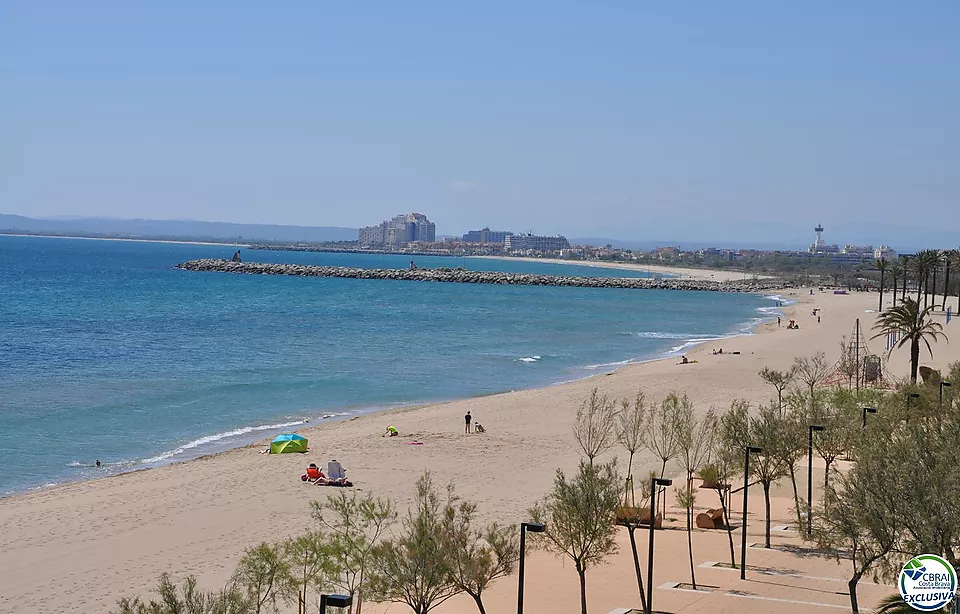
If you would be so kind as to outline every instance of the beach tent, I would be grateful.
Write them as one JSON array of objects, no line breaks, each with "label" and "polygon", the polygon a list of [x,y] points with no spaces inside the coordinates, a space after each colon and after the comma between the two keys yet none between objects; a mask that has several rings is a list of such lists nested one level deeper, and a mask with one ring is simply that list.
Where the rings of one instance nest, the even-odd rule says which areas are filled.
[{"label": "beach tent", "polygon": [[294,434],[283,434],[277,436],[270,444],[270,454],[292,453],[297,452],[303,453],[307,452],[308,440],[301,436]]}]

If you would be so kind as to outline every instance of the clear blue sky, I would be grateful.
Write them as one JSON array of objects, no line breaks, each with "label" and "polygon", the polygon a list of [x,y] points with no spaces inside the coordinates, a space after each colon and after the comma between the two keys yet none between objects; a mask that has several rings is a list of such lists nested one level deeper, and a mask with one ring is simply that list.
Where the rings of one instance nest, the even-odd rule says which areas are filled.
[{"label": "clear blue sky", "polygon": [[582,236],[722,240],[760,232],[770,239],[809,240],[817,221],[828,227],[828,239],[843,241],[840,232],[882,235],[896,225],[960,233],[960,3],[955,0],[814,2],[477,2],[471,8],[460,2],[0,2],[0,212],[37,216],[90,215],[357,227],[411,209],[428,214],[445,235],[483,226]]}]

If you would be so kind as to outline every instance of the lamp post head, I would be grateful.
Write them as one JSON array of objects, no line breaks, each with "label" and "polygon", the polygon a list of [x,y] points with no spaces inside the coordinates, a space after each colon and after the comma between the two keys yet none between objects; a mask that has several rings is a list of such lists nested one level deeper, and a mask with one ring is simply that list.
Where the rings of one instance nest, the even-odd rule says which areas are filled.
[{"label": "lamp post head", "polygon": [[951,387],[952,385],[952,383],[948,381],[941,381],[940,384],[941,387]]},{"label": "lamp post head", "polygon": [[672,479],[658,478],[653,478],[653,483],[658,486],[672,486]]},{"label": "lamp post head", "polygon": [[762,448],[758,447],[750,446],[747,447],[747,452],[750,453],[761,454],[762,452]]},{"label": "lamp post head", "polygon": [[529,532],[537,533],[544,532],[546,528],[546,525],[542,523],[529,523],[525,522],[521,524],[521,528]]},{"label": "lamp post head", "polygon": [[341,595],[337,594],[335,595],[322,595],[320,599],[325,599],[326,605],[332,607],[339,607],[339,608],[352,606],[352,597],[348,595]]},{"label": "lamp post head", "polygon": [[869,407],[864,407],[863,410],[867,413],[876,414],[877,412],[877,408]]},{"label": "lamp post head", "polygon": [[821,432],[825,430],[825,426],[821,425],[810,425],[809,428],[811,432]]}]

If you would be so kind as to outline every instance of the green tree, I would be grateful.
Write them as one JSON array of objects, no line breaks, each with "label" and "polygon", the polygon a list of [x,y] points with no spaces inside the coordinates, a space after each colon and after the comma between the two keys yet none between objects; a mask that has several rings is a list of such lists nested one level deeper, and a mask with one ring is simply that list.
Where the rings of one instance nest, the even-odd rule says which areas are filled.
[{"label": "green tree", "polygon": [[328,537],[320,531],[309,531],[302,536],[288,539],[282,545],[282,552],[290,572],[281,590],[287,598],[298,603],[298,612],[302,612],[308,600],[307,595],[309,587],[322,587],[328,584],[328,578],[335,573],[335,562]]},{"label": "green tree", "polygon": [[289,565],[281,553],[281,549],[265,542],[246,550],[233,575],[233,581],[244,590],[253,606],[253,611],[257,614],[267,611],[278,612],[277,601],[282,595],[282,587],[289,577],[290,571]]},{"label": "green tree", "polygon": [[632,470],[632,465],[635,454],[645,445],[645,437],[648,409],[648,405],[642,391],[638,391],[633,403],[626,399],[621,400],[621,409],[617,417],[617,440],[629,453],[626,481],[627,479],[627,493],[631,499],[626,504],[635,507]]},{"label": "green tree", "polygon": [[481,614],[487,614],[482,599],[483,592],[496,579],[512,575],[519,559],[519,540],[515,526],[504,526],[493,522],[480,529],[475,526],[476,504],[462,501],[449,501],[444,510],[444,534],[447,549],[453,556],[452,574],[455,586],[473,598]]},{"label": "green tree", "polygon": [[930,341],[936,342],[940,337],[946,338],[942,331],[942,324],[930,320],[930,312],[932,308],[920,309],[919,303],[908,297],[902,301],[900,305],[890,308],[879,315],[873,327],[878,332],[873,338],[882,337],[894,332],[901,336],[896,348],[901,348],[909,343],[910,347],[911,382],[916,383],[919,364],[920,343],[924,343],[931,357],[933,356]]},{"label": "green tree", "polygon": [[715,444],[715,452],[712,456],[712,460],[700,468],[699,475],[704,482],[710,484],[712,489],[717,493],[721,506],[723,520],[728,539],[731,566],[736,567],[736,563],[732,532],[733,528],[730,521],[728,509],[726,502],[726,495],[729,489],[730,478],[733,470],[729,454],[721,447],[720,438],[717,438]]},{"label": "green tree", "polygon": [[118,609],[114,614],[249,614],[254,611],[252,604],[238,587],[230,586],[218,592],[203,592],[197,589],[197,582],[195,576],[189,576],[185,579],[179,592],[167,573],[162,573],[159,579],[156,591],[160,599],[144,602],[138,597],[132,598],[123,598],[118,601]]},{"label": "green tree", "polygon": [[588,398],[583,401],[578,409],[573,430],[575,439],[591,465],[595,458],[613,446],[615,442],[617,421],[616,416],[616,404],[605,395],[601,395],[595,387]]},{"label": "green tree", "polygon": [[786,474],[786,468],[784,464],[781,449],[785,444],[785,424],[779,415],[779,411],[771,406],[764,406],[760,405],[755,416],[751,416],[749,420],[749,445],[759,446],[763,451],[751,465],[753,474],[763,487],[765,508],[765,548],[771,548],[771,511],[770,492],[772,484],[778,480]]},{"label": "green tree", "polygon": [[372,550],[396,521],[397,513],[393,504],[389,499],[375,498],[370,494],[360,499],[354,491],[349,496],[343,490],[336,495],[328,496],[327,503],[311,502],[313,518],[328,531],[331,566],[327,575],[326,586],[345,592],[353,598],[351,613],[355,609],[357,614],[361,613],[363,597],[369,581],[368,574]]},{"label": "green tree", "polygon": [[692,543],[693,505],[695,498],[695,492],[692,486],[693,475],[706,463],[713,448],[713,441],[717,421],[715,412],[711,409],[702,416],[697,416],[693,405],[685,394],[678,405],[676,416],[677,445],[680,459],[686,476],[685,487],[677,493],[677,501],[685,508],[692,584],[696,588]]},{"label": "green tree", "polygon": [[685,510],[687,530],[689,562],[690,563],[691,583],[693,590],[697,590],[692,538],[692,520],[693,510],[696,500],[696,492],[688,482],[683,488],[676,491],[676,499],[677,505]]},{"label": "green tree", "polygon": [[889,263],[886,258],[881,257],[875,261],[874,266],[880,273],[879,300],[878,307],[878,311],[882,311],[883,307],[883,300],[884,282],[885,274],[889,267]]},{"label": "green tree", "polygon": [[798,379],[807,386],[809,393],[809,399],[813,402],[815,388],[820,385],[829,373],[830,368],[826,360],[826,356],[823,352],[819,352],[812,357],[795,357],[794,366]]},{"label": "green tree", "polygon": [[560,556],[566,556],[573,561],[580,582],[581,614],[587,614],[586,589],[586,571],[617,552],[615,520],[616,510],[620,503],[619,490],[619,477],[614,463],[593,466],[581,460],[577,475],[570,480],[558,469],[552,494],[529,510],[532,521],[546,524],[546,532],[534,536],[546,549]]},{"label": "green tree", "polygon": [[402,522],[402,531],[397,537],[383,541],[371,550],[374,573],[371,582],[371,591],[384,600],[406,604],[417,614],[426,614],[461,591],[454,579],[454,553],[448,548],[444,528],[444,510],[446,505],[456,505],[456,500],[450,486],[447,490],[447,502],[443,502],[433,483],[431,473],[427,472],[417,480],[414,504]]},{"label": "green tree", "polygon": [[773,386],[777,390],[778,398],[778,407],[782,412],[783,408],[783,392],[792,382],[796,375],[796,366],[784,371],[780,371],[765,367],[757,373],[767,383]]},{"label": "green tree", "polygon": [[663,478],[667,463],[676,457],[677,451],[677,414],[683,399],[675,392],[670,394],[658,405],[654,404],[649,413],[649,435],[646,440],[646,448],[658,457],[662,463],[659,477]]}]

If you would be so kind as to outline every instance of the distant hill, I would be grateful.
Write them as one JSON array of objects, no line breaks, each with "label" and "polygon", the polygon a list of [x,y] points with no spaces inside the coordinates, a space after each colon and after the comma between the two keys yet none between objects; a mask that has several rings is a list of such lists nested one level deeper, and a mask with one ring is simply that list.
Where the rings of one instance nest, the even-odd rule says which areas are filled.
[{"label": "distant hill", "polygon": [[0,232],[19,232],[85,236],[155,239],[176,239],[251,242],[255,241],[278,242],[304,242],[353,241],[357,239],[357,229],[338,227],[307,227],[284,225],[240,224],[236,223],[176,220],[121,219],[99,218],[56,219],[31,218],[17,215],[0,214]]}]

